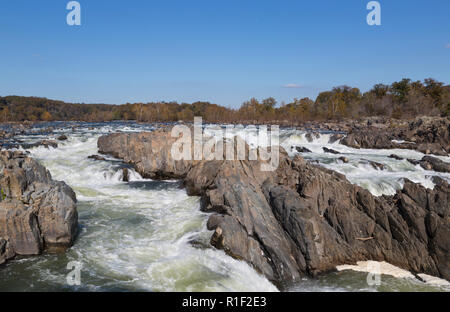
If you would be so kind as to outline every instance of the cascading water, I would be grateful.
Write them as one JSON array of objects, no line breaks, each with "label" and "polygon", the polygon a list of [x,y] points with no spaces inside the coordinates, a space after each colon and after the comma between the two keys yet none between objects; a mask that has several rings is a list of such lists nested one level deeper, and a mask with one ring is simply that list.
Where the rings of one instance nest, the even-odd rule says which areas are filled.
[{"label": "cascading water", "polygon": [[[80,229],[79,235],[73,247],[65,254],[45,254],[38,257],[20,258],[10,262],[0,270],[0,291],[59,291],[63,290],[102,291],[277,291],[276,287],[244,262],[235,260],[210,246],[209,241],[212,233],[206,230],[207,215],[200,211],[198,197],[188,197],[178,181],[155,181],[144,179],[130,168],[130,182],[122,182],[122,162],[111,158],[106,161],[95,161],[86,157],[97,153],[97,140],[100,135],[113,132],[151,131],[154,127],[128,123],[79,125],[74,131],[66,127],[58,131],[66,134],[70,139],[59,143],[58,149],[39,147],[31,150],[31,156],[38,160],[49,169],[54,179],[66,181],[77,193]],[[434,187],[430,177],[437,175],[449,180],[450,175],[424,170],[407,162],[388,158],[391,153],[406,158],[420,159],[423,154],[408,150],[361,150],[349,148],[338,143],[329,144],[329,134],[324,134],[310,142],[305,137],[305,133],[294,130],[281,130],[280,143],[292,156],[296,154],[295,146],[307,147],[312,152],[301,154],[305,158],[342,173],[352,182],[368,189],[375,195],[392,194],[403,185],[402,179],[407,178],[420,183],[427,187]],[[393,291],[450,290],[449,286],[436,286],[424,283],[412,278],[397,278],[384,275],[380,286],[367,286],[367,273],[351,271],[341,271],[323,275],[316,279],[305,279],[287,290],[297,291]],[[71,269],[66,266],[73,261],[82,264],[80,286],[69,286],[66,278]],[[258,143],[256,132],[237,130],[233,135],[249,135],[247,139],[252,146],[267,144],[267,140]],[[374,161],[384,164],[387,169],[382,171],[373,168],[367,161]],[[20,137],[23,141],[30,142],[48,137],[31,135]],[[328,147],[343,153],[338,155],[324,153],[321,147]],[[347,157],[350,161],[346,164],[339,160],[340,155]],[[219,139],[222,135],[220,131],[209,131]],[[440,157],[445,161],[450,161],[449,157]]]},{"label": "cascading water", "polygon": [[66,277],[69,272],[66,265],[74,260],[82,264],[81,283],[76,290],[101,291],[121,290],[130,291],[277,291],[275,287],[243,262],[232,259],[223,252],[209,247],[210,232],[206,230],[207,215],[200,212],[198,197],[188,197],[177,181],[153,181],[143,179],[132,169],[129,183],[121,182],[120,162],[112,159],[106,162],[87,159],[89,155],[96,154],[98,136],[111,130],[107,127],[96,131],[82,129],[69,135],[69,140],[63,143],[56,149],[40,147],[31,150],[31,156],[42,162],[50,171],[54,179],[63,180],[71,186],[77,194],[80,230],[76,243],[66,254],[26,258],[13,261],[0,271],[0,291],[39,291],[73,289],[67,285]]}]

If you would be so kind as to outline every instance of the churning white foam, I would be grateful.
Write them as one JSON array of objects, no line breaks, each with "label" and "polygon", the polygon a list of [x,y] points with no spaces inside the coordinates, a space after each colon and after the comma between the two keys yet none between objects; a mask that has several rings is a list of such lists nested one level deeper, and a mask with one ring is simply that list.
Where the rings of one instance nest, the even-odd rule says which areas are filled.
[{"label": "churning white foam", "polygon": [[[359,272],[364,272],[374,274],[387,275],[392,276],[396,278],[409,279],[416,279],[416,277],[410,272],[383,261],[384,262],[374,261],[361,261],[354,265],[342,265],[335,267],[339,271],[351,270]],[[450,286],[450,282],[443,279],[425,274],[417,274],[422,280],[421,282],[431,285],[436,286],[442,286],[446,287]]]},{"label": "churning white foam", "polygon": [[[404,149],[356,149],[340,144],[340,139],[330,143],[333,134],[327,133],[314,133],[308,137],[306,131],[281,129],[280,133],[279,142],[291,157],[300,154],[306,159],[318,163],[327,168],[344,174],[350,182],[367,189],[375,196],[395,194],[397,190],[402,189],[404,184],[404,180],[408,179],[427,188],[433,188],[432,176],[438,176],[450,182],[450,173],[442,173],[423,169],[420,165],[412,165],[407,159],[420,160],[425,154],[416,151]],[[250,147],[254,148],[259,146],[264,147],[270,144],[269,133],[264,131],[258,131],[258,127],[236,127],[231,131],[225,131],[225,126],[219,127],[210,127],[206,126],[205,133],[218,139],[227,138],[238,136],[246,140]],[[324,147],[337,151],[340,154],[325,153]],[[307,148],[310,152],[301,153],[297,151],[297,147]],[[446,162],[450,162],[450,157],[442,156],[435,156]],[[374,162],[384,165],[384,170],[370,164]],[[394,154],[404,159],[400,160],[388,157]],[[346,157],[349,162],[343,162],[339,157]],[[266,127],[267,131],[270,131],[270,127]]]}]

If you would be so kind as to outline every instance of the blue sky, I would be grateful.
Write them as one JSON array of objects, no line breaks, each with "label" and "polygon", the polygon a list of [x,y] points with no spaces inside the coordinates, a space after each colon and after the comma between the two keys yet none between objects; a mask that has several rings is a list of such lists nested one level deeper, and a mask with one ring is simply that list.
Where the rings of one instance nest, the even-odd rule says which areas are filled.
[{"label": "blue sky", "polygon": [[450,0],[381,0],[382,26],[368,26],[366,22],[368,0],[318,0],[312,1],[254,0],[163,0],[80,0],[82,25],[69,27],[66,23],[66,0],[0,0],[0,95],[40,96],[74,102],[119,104],[129,102],[170,101],[191,102],[203,100],[235,108],[251,97],[262,98],[273,96],[280,102],[308,96],[314,98],[320,92],[342,84],[357,86],[364,92],[379,82],[389,83],[407,76],[417,81],[431,76],[448,84],[450,77]]}]

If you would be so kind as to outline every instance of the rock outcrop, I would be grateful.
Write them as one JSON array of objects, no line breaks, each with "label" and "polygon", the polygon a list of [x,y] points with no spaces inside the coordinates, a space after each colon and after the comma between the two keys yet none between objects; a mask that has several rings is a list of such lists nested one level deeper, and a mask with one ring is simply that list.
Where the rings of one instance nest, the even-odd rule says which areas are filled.
[{"label": "rock outcrop", "polygon": [[[174,161],[170,154],[171,146],[177,139],[171,137],[169,132],[159,130],[152,133],[141,133],[130,135],[119,133],[112,134],[108,136],[103,136],[98,139],[99,152],[103,154],[108,154],[121,159],[125,162],[133,164],[138,172],[144,177],[153,179],[162,178],[182,178],[186,176],[192,165],[192,161]],[[159,157],[152,157],[157,154]]]},{"label": "rock outcrop", "polygon": [[390,149],[395,148],[416,150],[426,154],[432,154],[446,156],[450,153],[450,117],[443,118],[433,117],[421,117],[413,120],[408,123],[397,127],[373,128],[366,127],[362,129],[358,128],[354,128],[348,132],[347,136],[341,140],[341,143],[350,147],[359,148]]},{"label": "rock outcrop", "polygon": [[421,272],[450,279],[450,265],[448,256],[450,251],[450,209],[448,205],[449,184],[436,177],[434,191],[405,180],[404,189],[391,196],[374,197],[369,191],[350,183],[343,175],[309,163],[299,156],[291,160],[281,148],[278,168],[272,172],[261,171],[261,160],[255,161],[246,160],[174,161],[170,154],[171,144],[174,140],[168,132],[158,131],[151,133],[127,134],[114,134],[101,137],[98,142],[99,152],[110,154],[132,164],[144,176],[154,178],[182,178],[189,195],[201,196],[201,210],[211,213],[207,227],[214,232],[210,243],[236,259],[244,260],[272,281],[281,286],[298,280],[305,275],[315,275],[334,269],[337,265],[366,260],[385,261],[414,272]]},{"label": "rock outcrop", "polygon": [[449,173],[450,171],[450,164],[443,161],[435,157],[429,156],[425,156],[420,160],[419,164],[420,162],[421,167],[427,170],[431,170],[439,172]]},{"label": "rock outcrop", "polygon": [[53,181],[48,170],[33,159],[28,157],[20,152],[2,151],[0,155],[0,186],[1,190],[0,207],[0,264],[17,255],[38,255],[45,250],[52,251],[64,250],[72,245],[77,232],[78,222],[78,216],[76,208],[76,196],[72,189],[63,182]]}]

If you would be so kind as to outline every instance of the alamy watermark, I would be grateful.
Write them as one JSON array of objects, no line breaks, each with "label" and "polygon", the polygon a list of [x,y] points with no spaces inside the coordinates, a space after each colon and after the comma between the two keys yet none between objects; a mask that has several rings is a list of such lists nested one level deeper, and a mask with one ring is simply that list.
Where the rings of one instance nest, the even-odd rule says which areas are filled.
[{"label": "alamy watermark", "polygon": [[370,260],[367,264],[367,272],[369,272],[367,276],[367,284],[370,286],[380,286],[381,284],[381,266],[379,262],[371,261]]},{"label": "alamy watermark", "polygon": [[381,24],[381,6],[379,2],[377,1],[370,1],[367,5],[367,10],[371,10],[367,16],[366,20],[368,25],[371,26],[380,26]]},{"label": "alamy watermark", "polygon": [[77,1],[71,1],[67,3],[66,9],[70,11],[67,15],[66,19],[67,25],[72,26],[81,26],[81,6],[79,2]]},{"label": "alamy watermark", "polygon": [[67,270],[70,270],[66,277],[66,281],[69,286],[80,286],[81,284],[81,276],[82,262],[72,261],[67,264]]},{"label": "alamy watermark", "polygon": [[[268,132],[268,127],[263,125],[257,127],[253,125],[247,126],[239,126],[229,125],[222,127],[215,125],[206,126],[204,131],[201,117],[195,117],[193,129],[186,125],[177,125],[172,128],[171,137],[178,138],[171,148],[171,156],[175,160],[261,160],[261,171],[274,171],[278,168],[279,162],[279,127],[273,124]],[[251,137],[256,141],[256,146],[248,147],[247,143]],[[214,134],[208,136],[208,132]],[[236,135],[239,131],[240,135]]]},{"label": "alamy watermark", "polygon": [[[66,9],[70,11],[67,15],[66,18],[67,25],[72,26],[81,26],[81,5],[79,1],[69,1],[66,6]],[[381,5],[379,1],[371,1],[367,3],[366,9],[371,11],[367,14],[366,21],[369,26],[381,26]]]}]

